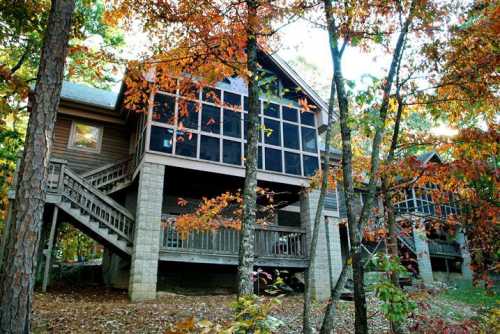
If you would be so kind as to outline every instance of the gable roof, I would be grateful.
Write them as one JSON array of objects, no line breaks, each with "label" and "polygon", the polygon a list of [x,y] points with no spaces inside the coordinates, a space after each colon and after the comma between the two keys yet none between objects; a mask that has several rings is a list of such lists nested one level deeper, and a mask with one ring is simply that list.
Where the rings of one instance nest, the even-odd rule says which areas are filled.
[{"label": "gable roof", "polygon": [[100,89],[88,86],[88,85],[64,81],[62,85],[61,94],[61,100],[102,108],[102,109],[115,110],[118,94],[109,90]]},{"label": "gable roof", "polygon": [[442,161],[441,157],[434,151],[430,151],[432,152],[427,152],[420,155],[416,157],[417,159],[418,160],[424,164],[428,163],[429,162],[434,159],[438,159],[437,160],[440,164]]}]

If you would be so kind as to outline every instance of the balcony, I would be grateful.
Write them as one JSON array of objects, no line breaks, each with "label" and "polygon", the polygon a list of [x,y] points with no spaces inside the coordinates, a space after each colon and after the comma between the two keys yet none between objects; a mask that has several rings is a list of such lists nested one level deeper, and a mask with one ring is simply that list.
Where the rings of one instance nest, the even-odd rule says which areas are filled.
[{"label": "balcony", "polygon": [[[204,263],[231,265],[238,265],[239,231],[227,228],[221,228],[215,231],[194,231],[189,233],[187,237],[182,238],[175,228],[175,216],[163,215],[160,248],[160,259],[166,261]],[[308,262],[306,252],[306,233],[304,229],[292,227],[272,225],[263,226],[257,225],[255,236],[255,261],[257,266],[265,266],[291,268],[306,268]]]}]

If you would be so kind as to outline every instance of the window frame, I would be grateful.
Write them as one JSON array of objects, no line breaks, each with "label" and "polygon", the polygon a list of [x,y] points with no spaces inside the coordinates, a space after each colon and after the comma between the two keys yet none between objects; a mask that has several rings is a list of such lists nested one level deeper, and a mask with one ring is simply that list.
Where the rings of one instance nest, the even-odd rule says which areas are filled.
[{"label": "window frame", "polygon": [[[68,143],[67,148],[73,150],[90,153],[99,154],[101,153],[104,128],[103,126],[97,125],[94,123],[86,122],[84,121],[72,120],[69,139],[68,138]],[[75,144],[76,128],[78,124],[88,126],[95,127],[98,131],[97,145],[95,149],[91,148],[76,147]]]},{"label": "window frame", "polygon": [[[317,115],[314,115],[314,125],[303,124],[301,121],[301,113],[306,111],[301,109],[299,105],[286,100],[279,101],[262,96],[258,99],[260,108],[259,113],[260,140],[257,142],[262,151],[262,165],[259,171],[269,173],[276,173],[294,177],[311,178],[304,174],[304,156],[314,157],[320,161],[320,149],[318,143]],[[150,150],[150,143],[148,138],[147,147],[148,151],[156,154],[173,156],[188,159],[193,159],[201,161],[207,161],[212,163],[235,167],[244,167],[244,156],[242,156],[241,165],[228,164],[223,162],[223,146],[224,140],[236,141],[240,143],[242,155],[244,154],[244,148],[247,142],[245,135],[245,124],[244,119],[248,112],[245,108],[245,102],[248,98],[248,96],[239,92],[217,87],[209,87],[220,91],[220,99],[224,102],[226,91],[232,94],[236,94],[241,96],[239,108],[228,106],[223,103],[217,104],[203,99],[203,88],[198,90],[198,95],[196,100],[178,95],[180,94],[178,84],[175,92],[157,91],[156,94],[161,94],[170,95],[176,99],[174,115],[175,121],[173,125],[154,121],[150,118],[150,128],[154,126],[173,129],[175,134],[178,129],[177,125],[178,113],[178,100],[181,99],[189,100],[199,105],[198,125],[197,129],[190,129],[186,128],[182,130],[196,134],[197,140],[197,151],[195,157],[187,157],[176,154],[176,142],[174,139],[172,153],[167,153]],[[217,138],[220,144],[218,161],[207,160],[200,158],[201,136]],[[202,130],[202,119],[203,105],[215,107],[219,112],[219,133],[210,132]],[[240,136],[236,137],[224,135],[224,109],[241,112],[240,123]],[[279,125],[280,137],[280,146],[270,144],[265,142],[264,125],[265,119],[277,121]],[[283,125],[286,123],[292,124],[298,127],[299,149],[288,148],[284,146],[284,138]],[[266,169],[265,152],[266,148],[277,149],[281,151],[282,171],[278,172]],[[285,162],[285,152],[295,153],[300,155],[300,164],[301,174],[299,175],[286,173],[284,164]],[[316,137],[316,152],[304,151],[302,146],[302,127],[306,127],[314,130]],[[266,102],[276,104],[279,108],[278,113],[279,117],[268,116],[264,115],[264,105]],[[290,121],[283,118],[283,107],[296,109],[297,113],[297,121]],[[320,163],[318,168],[322,169]]]}]

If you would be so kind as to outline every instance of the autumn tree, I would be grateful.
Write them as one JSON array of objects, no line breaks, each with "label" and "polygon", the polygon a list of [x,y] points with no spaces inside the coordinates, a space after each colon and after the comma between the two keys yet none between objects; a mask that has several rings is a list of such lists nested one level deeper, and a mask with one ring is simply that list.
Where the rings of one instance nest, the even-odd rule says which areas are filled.
[{"label": "autumn tree", "polygon": [[35,88],[31,103],[30,116],[24,153],[20,168],[13,213],[12,222],[9,228],[9,236],[3,256],[4,262],[0,272],[0,327],[3,333],[30,333],[31,306],[33,294],[34,272],[36,265],[36,255],[40,236],[45,200],[44,190],[47,176],[48,159],[52,142],[52,135],[59,101],[73,13],[75,3],[71,0],[53,0],[47,25]]},{"label": "autumn tree", "polygon": [[[194,84],[197,88],[214,85],[225,78],[235,76],[243,78],[248,85],[248,105],[247,148],[245,156],[245,179],[243,189],[243,213],[239,253],[238,280],[238,289],[239,295],[253,294],[252,274],[254,265],[254,243],[256,212],[258,117],[259,111],[259,96],[266,87],[262,84],[262,77],[258,57],[259,50],[269,51],[270,41],[277,29],[272,25],[283,20],[287,20],[305,7],[302,1],[271,2],[255,0],[239,1],[223,1],[219,3],[211,1],[195,1],[187,0],[156,3],[148,1],[119,1],[110,12],[108,17],[110,22],[121,19],[130,22],[135,19],[143,23],[144,29],[158,40],[154,47],[157,52],[139,65],[135,74],[130,73],[126,82],[129,88],[126,106],[136,110],[138,102],[147,103],[149,95],[158,89],[172,87],[172,78],[180,78],[180,91],[189,94],[189,89],[183,89]],[[142,87],[144,68],[154,68],[157,77],[154,82],[146,84],[148,88],[146,93]],[[142,14],[133,17],[133,12]]]},{"label": "autumn tree", "polygon": [[[350,234],[354,287],[355,311],[355,333],[367,333],[366,302],[364,288],[364,272],[361,254],[362,229],[369,219],[376,195],[382,143],[390,110],[390,102],[397,70],[405,49],[404,44],[411,32],[417,30],[423,31],[431,25],[434,15],[438,12],[434,3],[414,1],[374,2],[341,2],[323,1],[332,59],[335,87],[336,91],[342,142],[342,180]],[[393,57],[386,75],[378,88],[379,101],[370,112],[371,143],[369,167],[366,171],[368,179],[366,189],[367,193],[359,217],[356,217],[353,206],[354,194],[351,125],[352,114],[342,69],[342,59],[345,49],[350,46],[358,46],[367,49],[374,45],[383,45]]]},{"label": "autumn tree", "polygon": [[[41,1],[18,1],[14,7],[10,1],[1,1],[0,6],[0,75],[0,233],[2,233],[8,205],[7,192],[11,184],[17,160],[17,153],[22,147],[26,131],[28,112],[28,94],[35,81],[40,60],[40,53],[50,10],[51,2],[47,0]],[[121,49],[124,44],[123,35],[120,30],[108,26],[103,23],[104,5],[101,0],[76,1],[73,26],[70,36],[70,47],[67,59],[68,64],[64,75],[65,79],[105,88],[109,87],[115,81],[114,74],[120,64]],[[92,38],[96,43],[88,43]]]}]

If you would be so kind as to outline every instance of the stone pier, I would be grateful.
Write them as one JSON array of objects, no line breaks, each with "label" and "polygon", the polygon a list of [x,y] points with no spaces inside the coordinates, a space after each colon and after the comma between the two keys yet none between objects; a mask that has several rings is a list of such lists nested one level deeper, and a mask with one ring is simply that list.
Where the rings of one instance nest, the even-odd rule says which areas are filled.
[{"label": "stone pier", "polygon": [[[335,285],[341,272],[342,268],[341,241],[340,243],[339,225],[340,219],[337,217],[328,217],[322,216],[319,232],[318,241],[315,257],[315,263],[310,274],[313,276],[312,289],[314,298],[320,301],[327,300],[330,296],[330,272],[327,252],[329,247],[331,256],[332,268],[332,280]],[[301,222],[307,233],[308,243],[307,251],[309,251],[312,235],[319,196],[319,191],[315,190],[310,192],[306,193],[301,196]],[[326,226],[328,226],[329,236],[329,243],[327,243],[326,230]]]},{"label": "stone pier", "polygon": [[163,190],[165,167],[162,165],[146,162],[141,166],[138,188],[134,241],[134,245],[132,253],[129,287],[129,296],[132,301],[138,301],[152,299],[156,298],[160,235]]},{"label": "stone pier", "polygon": [[433,282],[433,275],[431,263],[427,236],[426,234],[425,227],[421,226],[415,226],[414,222],[413,230],[413,234],[415,245],[415,249],[416,253],[419,272],[420,276],[425,284],[429,284]]}]

